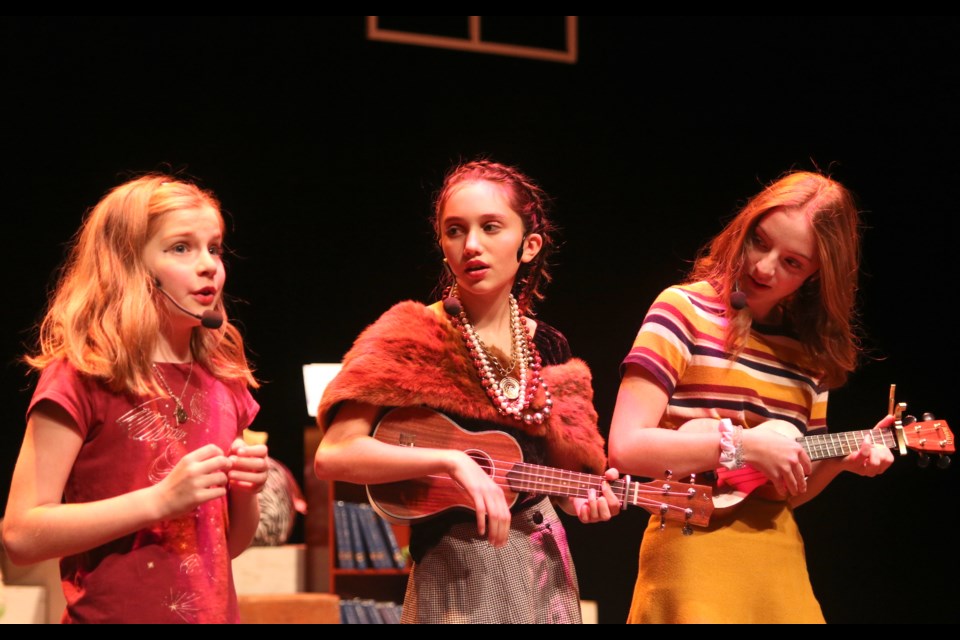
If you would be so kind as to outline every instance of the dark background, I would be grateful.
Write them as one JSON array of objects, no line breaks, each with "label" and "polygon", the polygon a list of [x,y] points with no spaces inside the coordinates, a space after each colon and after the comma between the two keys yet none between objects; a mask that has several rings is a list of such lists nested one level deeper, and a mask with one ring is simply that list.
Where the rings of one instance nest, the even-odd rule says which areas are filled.
[{"label": "dark background", "polygon": [[[572,65],[368,41],[362,17],[300,18],[60,18],[0,20],[0,101],[5,265],[0,274],[5,303],[0,334],[0,508],[5,500],[34,379],[19,362],[65,249],[88,207],[135,172],[166,168],[185,171],[219,194],[228,217],[230,310],[245,335],[264,387],[255,395],[263,408],[254,428],[269,432],[272,455],[302,474],[302,430],[308,423],[300,365],[338,361],[358,332],[398,299],[429,300],[440,264],[427,220],[432,196],[450,163],[482,153],[523,168],[552,194],[564,242],[540,317],[561,329],[594,371],[597,408],[605,431],[616,395],[619,366],[654,295],[681,277],[695,253],[759,186],[789,169],[821,168],[854,190],[865,213],[861,308],[870,356],[845,388],[832,394],[829,420],[834,430],[870,427],[884,413],[890,382],[911,410],[956,419],[956,331],[945,307],[958,272],[952,251],[957,225],[958,22],[954,19],[698,18],[584,17],[579,21],[580,60]],[[829,622],[957,622],[958,468],[919,470],[910,455],[876,480],[843,475],[819,499],[797,512],[805,533],[811,577]],[[609,524],[568,527],[584,597],[599,601],[601,622],[625,620],[645,514],[633,510]],[[514,42],[561,46],[561,19],[489,19],[491,34]],[[465,18],[427,19],[429,27],[457,36]]]}]

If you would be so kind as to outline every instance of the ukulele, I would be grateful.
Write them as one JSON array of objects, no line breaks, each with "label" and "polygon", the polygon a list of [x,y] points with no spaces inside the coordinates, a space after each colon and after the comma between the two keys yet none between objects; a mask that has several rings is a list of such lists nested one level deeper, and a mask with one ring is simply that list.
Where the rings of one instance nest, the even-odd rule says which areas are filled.
[{"label": "ukulele", "polygon": [[[465,430],[444,414],[425,407],[400,407],[388,411],[378,423],[372,435],[378,441],[398,446],[455,449],[466,453],[501,487],[510,506],[516,504],[519,493],[563,497],[587,498],[590,488],[600,495],[604,480],[602,476],[525,463],[519,443],[510,435],[500,431],[473,432]],[[450,509],[474,509],[474,502],[466,491],[447,474],[439,474],[401,481],[366,486],[370,503],[381,516],[395,524],[412,524],[435,516]],[[683,523],[684,534],[692,533],[692,526],[706,526],[714,508],[711,486],[665,481],[640,483],[625,476],[609,484],[623,507],[637,506],[662,517],[662,523],[673,521]]]},{"label": "ukulele", "polygon": [[[902,416],[907,403],[900,403],[894,407],[895,385],[891,385],[889,413],[895,416],[895,423],[889,427],[801,436],[800,431],[790,423],[778,420],[757,425],[756,429],[769,430],[794,439],[799,443],[812,461],[846,456],[858,450],[865,437],[869,434],[873,443],[897,450],[900,455],[906,455],[909,450],[919,452],[919,463],[921,467],[929,466],[931,453],[939,456],[938,466],[945,469],[950,463],[950,454],[956,453],[954,436],[945,420],[936,419],[929,413],[923,415],[923,421],[918,421],[912,416]],[[715,511],[719,516],[731,513],[750,495],[772,500],[783,500],[787,497],[778,493],[764,475],[747,464],[742,469],[732,470],[720,466],[715,472],[717,480],[713,493]],[[695,432],[716,431],[716,419],[691,420],[681,427],[680,431]]]}]

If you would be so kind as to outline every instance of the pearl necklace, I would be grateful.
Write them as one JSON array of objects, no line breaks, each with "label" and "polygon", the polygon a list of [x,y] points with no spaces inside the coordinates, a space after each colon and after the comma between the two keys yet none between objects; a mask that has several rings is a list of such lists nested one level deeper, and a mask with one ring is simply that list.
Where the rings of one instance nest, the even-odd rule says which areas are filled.
[{"label": "pearl necklace", "polygon": [[[541,377],[542,359],[521,315],[515,298],[511,293],[509,297],[511,328],[511,354],[515,361],[515,365],[505,372],[494,355],[489,354],[486,346],[479,337],[462,307],[458,314],[450,316],[453,322],[460,330],[470,356],[476,366],[483,386],[494,406],[501,415],[510,416],[527,424],[540,424],[550,415],[553,402],[546,383]],[[545,398],[544,407],[537,409],[531,406],[536,393],[542,386]],[[491,362],[495,364],[501,376],[498,381]],[[517,379],[510,375],[518,364],[519,368]],[[450,295],[456,295],[454,290]]]}]

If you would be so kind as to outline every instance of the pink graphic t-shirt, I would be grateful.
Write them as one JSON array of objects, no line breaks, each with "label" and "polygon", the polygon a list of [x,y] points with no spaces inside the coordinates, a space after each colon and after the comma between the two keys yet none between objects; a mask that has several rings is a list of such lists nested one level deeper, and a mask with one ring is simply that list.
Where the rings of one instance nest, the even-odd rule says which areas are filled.
[{"label": "pink graphic t-shirt", "polygon": [[[64,490],[65,503],[84,503],[109,498],[154,485],[166,477],[184,455],[212,442],[227,453],[233,441],[250,425],[260,408],[242,382],[221,382],[198,364],[157,364],[165,383],[179,398],[188,418],[178,424],[176,402],[170,396],[138,397],[113,393],[98,381],[78,373],[69,363],[62,361],[48,366],[42,373],[27,414],[42,400],[52,401],[66,410],[75,422],[84,440]],[[109,623],[238,623],[238,611],[227,542],[228,498],[211,500],[178,519],[163,521],[86,552],[61,559],[61,577],[67,604],[63,622]]]}]

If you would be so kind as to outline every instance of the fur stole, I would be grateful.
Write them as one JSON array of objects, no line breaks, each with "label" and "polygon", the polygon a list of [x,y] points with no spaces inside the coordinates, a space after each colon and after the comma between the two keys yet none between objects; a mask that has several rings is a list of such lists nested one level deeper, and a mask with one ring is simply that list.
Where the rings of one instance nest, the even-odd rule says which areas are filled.
[{"label": "fur stole", "polygon": [[432,309],[413,301],[398,303],[362,332],[344,358],[341,371],[326,388],[319,407],[317,421],[322,431],[330,424],[340,403],[348,399],[384,407],[424,405],[443,412],[486,421],[495,425],[512,427],[545,439],[548,466],[600,474],[607,467],[603,440],[598,431],[590,372],[585,362],[575,358],[563,364],[543,367],[542,376],[549,386],[554,404],[550,418],[542,424],[528,424],[499,415],[480,384],[477,371],[465,348],[459,331]]}]

